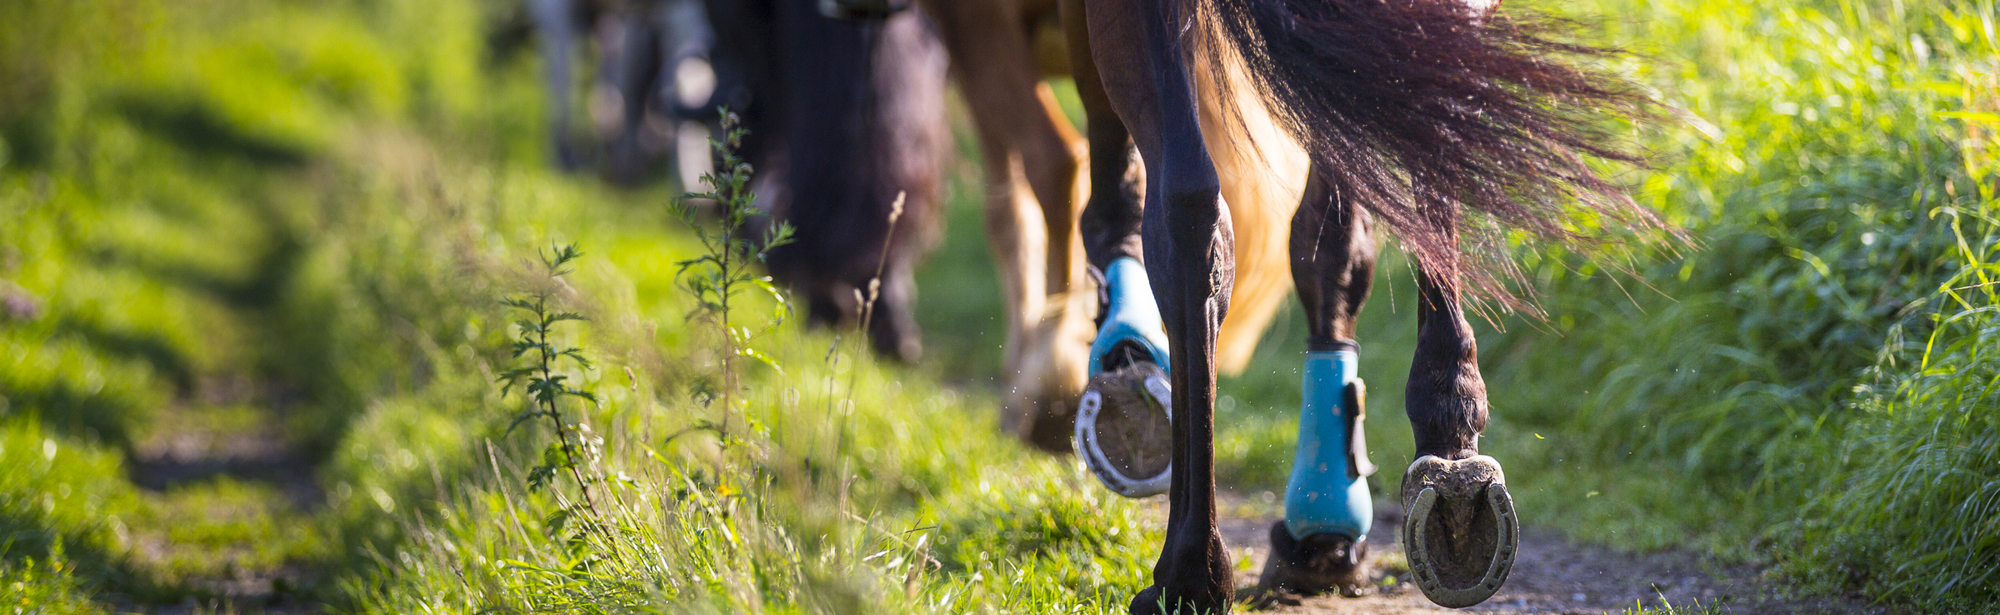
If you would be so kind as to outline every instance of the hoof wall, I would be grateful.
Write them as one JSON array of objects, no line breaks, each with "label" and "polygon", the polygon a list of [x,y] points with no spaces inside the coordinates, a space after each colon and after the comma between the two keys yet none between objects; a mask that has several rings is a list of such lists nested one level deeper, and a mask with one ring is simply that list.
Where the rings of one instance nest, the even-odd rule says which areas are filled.
[{"label": "hoof wall", "polygon": [[1518,547],[1518,520],[1498,462],[1484,455],[1458,461],[1449,461],[1427,455],[1415,461],[1404,476],[1403,498],[1407,513],[1402,537],[1413,580],[1429,600],[1443,607],[1460,608],[1479,604],[1493,595],[1504,583],[1512,567]]},{"label": "hoof wall", "polygon": [[1074,444],[1078,456],[1107,487],[1124,497],[1141,498],[1163,493],[1169,488],[1171,460],[1170,388],[1163,370],[1151,362],[1134,362],[1124,367],[1092,378],[1079,404],[1075,425]]},{"label": "hoof wall", "polygon": [[1259,581],[1260,589],[1267,593],[1278,592],[1305,595],[1317,595],[1336,591],[1345,597],[1359,597],[1366,583],[1368,572],[1365,564],[1368,547],[1365,536],[1358,539],[1335,533],[1314,534],[1302,539],[1292,536],[1283,521],[1274,524],[1270,531],[1271,551]]}]

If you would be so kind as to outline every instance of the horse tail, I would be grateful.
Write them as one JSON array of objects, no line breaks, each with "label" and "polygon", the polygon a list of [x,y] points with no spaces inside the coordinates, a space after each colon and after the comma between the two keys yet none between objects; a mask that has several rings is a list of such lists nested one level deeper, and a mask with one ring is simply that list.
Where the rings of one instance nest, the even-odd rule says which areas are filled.
[{"label": "horse tail", "polygon": [[1305,152],[1278,124],[1249,84],[1241,63],[1227,63],[1224,70],[1193,74],[1204,139],[1221,183],[1222,198],[1227,205],[1235,239],[1233,249],[1235,273],[1228,311],[1217,336],[1215,352],[1216,369],[1225,374],[1239,374],[1252,358],[1263,333],[1293,289],[1288,238],[1292,220],[1304,192],[1310,162]]},{"label": "horse tail", "polygon": [[[1508,290],[1519,274],[1499,250],[1501,226],[1570,245],[1595,239],[1577,228],[1680,232],[1589,167],[1588,158],[1639,164],[1642,156],[1615,136],[1616,119],[1652,116],[1651,98],[1604,66],[1620,52],[1569,40],[1575,22],[1522,11],[1489,14],[1485,0],[1182,0],[1183,14],[1194,19],[1191,65],[1207,67],[1216,83],[1239,82],[1253,88],[1262,108],[1324,169],[1340,195],[1372,212],[1427,272],[1506,307],[1536,313],[1535,305]],[[1236,63],[1249,78],[1226,79]],[[1461,223],[1467,210],[1485,216]],[[1461,238],[1459,227],[1476,231]]]}]

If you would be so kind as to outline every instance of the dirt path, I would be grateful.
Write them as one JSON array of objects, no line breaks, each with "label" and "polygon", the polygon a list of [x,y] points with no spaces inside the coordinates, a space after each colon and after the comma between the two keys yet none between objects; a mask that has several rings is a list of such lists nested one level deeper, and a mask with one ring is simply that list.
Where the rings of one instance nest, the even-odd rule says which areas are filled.
[{"label": "dirt path", "polygon": [[[1657,609],[1665,602],[1682,608],[1714,604],[1726,613],[1781,614],[1832,613],[1854,615],[1890,612],[1857,604],[1825,599],[1792,600],[1776,595],[1755,569],[1719,567],[1686,552],[1636,555],[1571,543],[1548,531],[1524,530],[1518,560],[1504,588],[1490,600],[1463,611],[1491,613],[1544,613],[1577,614],[1622,613],[1638,604]],[[1387,503],[1379,509],[1369,540],[1375,588],[1360,598],[1325,596],[1301,598],[1296,604],[1280,605],[1266,612],[1307,615],[1397,615],[1454,612],[1430,603],[1415,586],[1400,580],[1407,572],[1396,534],[1402,520],[1400,507]],[[1268,531],[1281,517],[1281,503],[1225,495],[1221,531],[1238,559],[1238,588],[1254,587],[1268,554]]]},{"label": "dirt path", "polygon": [[244,377],[202,379],[192,394],[159,411],[149,430],[138,439],[128,463],[129,479],[147,493],[153,515],[132,527],[135,561],[189,595],[178,605],[118,605],[162,614],[208,612],[316,613],[290,592],[307,578],[306,561],[320,555],[308,512],[324,503],[324,492],[317,483],[311,462],[280,432],[285,396],[274,393],[270,385]]}]

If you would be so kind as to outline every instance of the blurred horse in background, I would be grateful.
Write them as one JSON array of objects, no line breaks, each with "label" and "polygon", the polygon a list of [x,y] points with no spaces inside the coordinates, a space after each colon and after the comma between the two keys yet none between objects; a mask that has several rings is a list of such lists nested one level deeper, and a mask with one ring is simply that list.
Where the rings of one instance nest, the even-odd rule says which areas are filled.
[{"label": "blurred horse in background", "polygon": [[[945,58],[929,22],[912,13],[864,23],[824,18],[810,0],[528,0],[528,7],[546,64],[553,148],[558,165],[572,170],[594,160],[613,183],[640,183],[662,158],[671,158],[681,186],[696,189],[714,161],[707,141],[716,132],[719,108],[735,112],[749,133],[738,153],[754,167],[758,206],[797,231],[793,242],[773,250],[767,262],[774,277],[801,298],[813,325],[866,326],[875,352],[894,359],[913,362],[921,353],[920,335],[912,313],[915,263],[936,241],[942,165],[950,147],[943,114]],[[572,90],[580,32],[591,30],[597,75],[587,100],[600,151],[587,157],[576,144]]]},{"label": "blurred horse in background", "polygon": [[[549,106],[552,147],[558,166],[568,171],[595,165],[614,183],[629,185],[642,182],[661,161],[668,161],[683,185],[691,185],[711,166],[706,142],[716,118],[717,93],[740,90],[740,84],[719,82],[709,61],[715,38],[700,0],[527,0],[528,15],[534,26],[544,63]],[[587,156],[571,123],[575,116],[575,75],[579,47],[594,51],[595,76],[585,100],[596,148]]]},{"label": "blurred horse in background", "polygon": [[753,189],[773,220],[794,226],[794,242],[774,249],[767,261],[772,275],[803,299],[812,323],[844,327],[865,326],[875,352],[889,358],[913,362],[921,354],[920,333],[913,315],[915,263],[937,241],[943,167],[951,145],[943,111],[947,60],[929,21],[911,11],[868,21],[833,20],[821,14],[815,0],[710,0],[707,8],[717,32],[716,65],[724,74],[739,75],[744,89],[726,94],[729,108],[740,115],[749,133],[740,151],[756,170]]}]

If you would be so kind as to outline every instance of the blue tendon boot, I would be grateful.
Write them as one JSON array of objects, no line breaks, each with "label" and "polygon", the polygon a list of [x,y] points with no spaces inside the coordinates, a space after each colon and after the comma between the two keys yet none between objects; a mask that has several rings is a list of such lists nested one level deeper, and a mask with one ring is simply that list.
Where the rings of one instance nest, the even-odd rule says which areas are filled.
[{"label": "blue tendon boot", "polygon": [[1284,521],[1271,528],[1272,550],[1260,584],[1267,590],[1314,595],[1334,590],[1350,596],[1358,595],[1367,578],[1364,562],[1373,516],[1372,498],[1365,478],[1376,470],[1367,458],[1361,429],[1364,417],[1365,386],[1356,374],[1358,354],[1350,344],[1335,350],[1307,352],[1303,373],[1303,396],[1295,460],[1286,491]]},{"label": "blue tendon boot", "polygon": [[1143,266],[1134,258],[1115,259],[1105,271],[1108,300],[1105,317],[1089,354],[1089,380],[1077,410],[1074,444],[1079,457],[1108,488],[1125,497],[1142,498],[1167,491],[1171,458],[1170,411],[1171,390],[1167,379],[1168,355],[1164,325]]}]

